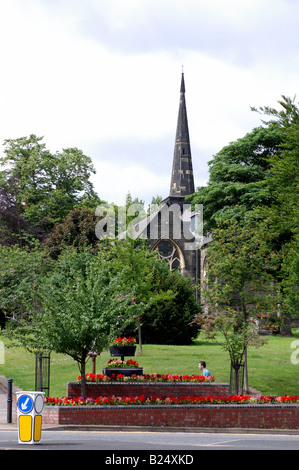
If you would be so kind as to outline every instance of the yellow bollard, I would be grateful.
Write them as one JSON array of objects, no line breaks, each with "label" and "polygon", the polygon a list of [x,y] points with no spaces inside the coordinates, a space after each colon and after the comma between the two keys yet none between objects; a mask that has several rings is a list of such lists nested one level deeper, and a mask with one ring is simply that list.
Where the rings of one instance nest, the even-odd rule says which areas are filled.
[{"label": "yellow bollard", "polygon": [[17,392],[17,409],[18,431],[18,444],[34,444],[39,443],[41,439],[42,423],[42,414],[44,403],[44,392],[28,392]]}]

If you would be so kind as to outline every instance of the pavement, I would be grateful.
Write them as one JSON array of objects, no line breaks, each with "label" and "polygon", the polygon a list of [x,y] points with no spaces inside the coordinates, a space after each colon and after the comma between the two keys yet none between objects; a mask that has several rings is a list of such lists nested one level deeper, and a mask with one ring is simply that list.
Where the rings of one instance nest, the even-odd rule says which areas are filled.
[{"label": "pavement", "polygon": [[1,424],[5,421],[6,423],[7,415],[7,396],[0,388],[0,424]]},{"label": "pavement", "polygon": [[0,388],[0,430],[4,430],[6,429],[13,430],[17,429],[17,423],[13,421],[15,421],[14,417],[16,414],[16,407],[15,400],[13,400],[12,407],[12,423],[7,423],[7,393],[5,392]]}]

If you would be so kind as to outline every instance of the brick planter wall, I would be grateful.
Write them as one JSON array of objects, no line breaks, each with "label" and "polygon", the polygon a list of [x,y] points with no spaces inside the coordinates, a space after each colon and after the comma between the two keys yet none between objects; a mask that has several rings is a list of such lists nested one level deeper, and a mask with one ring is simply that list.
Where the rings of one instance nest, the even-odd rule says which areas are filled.
[{"label": "brick planter wall", "polygon": [[[100,396],[136,396],[145,395],[146,397],[155,396],[164,398],[168,396],[176,397],[193,395],[194,396],[205,396],[209,395],[214,396],[229,396],[229,385],[226,383],[204,383],[182,382],[106,382],[92,383],[86,383],[86,397],[96,398]],[[80,382],[71,382],[67,384],[67,396],[74,398],[81,396]]]},{"label": "brick planter wall", "polygon": [[275,404],[257,405],[244,404],[244,405],[144,405],[127,406],[125,405],[105,406],[45,406],[43,412],[43,423],[58,425],[105,425],[128,426],[169,426],[186,427],[229,428],[294,429],[299,429],[299,405],[289,404],[280,405]]}]

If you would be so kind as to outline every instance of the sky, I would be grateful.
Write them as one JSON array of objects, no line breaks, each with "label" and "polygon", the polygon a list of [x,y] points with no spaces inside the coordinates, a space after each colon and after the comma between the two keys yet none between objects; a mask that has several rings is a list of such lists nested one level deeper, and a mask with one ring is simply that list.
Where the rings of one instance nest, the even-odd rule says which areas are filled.
[{"label": "sky", "polygon": [[208,163],[217,152],[261,124],[262,115],[252,112],[251,107],[268,106],[279,108],[277,101],[284,95],[293,98],[298,93],[299,61],[299,0],[56,0],[0,0],[0,153],[3,154],[3,141],[35,134],[41,137],[49,150],[55,152],[70,147],[77,147],[92,159],[96,172],[91,179],[100,198],[110,203],[123,204],[128,193],[148,204],[158,195],[165,199],[169,193],[178,109],[182,65],[184,70],[187,108],[194,174],[196,187],[206,185],[209,178]]}]

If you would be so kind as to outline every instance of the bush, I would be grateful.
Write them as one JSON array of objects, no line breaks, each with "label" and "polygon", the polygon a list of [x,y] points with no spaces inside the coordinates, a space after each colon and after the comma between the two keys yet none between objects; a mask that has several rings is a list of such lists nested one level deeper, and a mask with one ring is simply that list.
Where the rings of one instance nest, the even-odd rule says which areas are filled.
[{"label": "bush", "polygon": [[194,289],[191,283],[190,279],[185,278],[177,271],[170,271],[167,263],[161,262],[155,264],[152,286],[153,299],[142,316],[142,339],[144,343],[153,344],[181,345],[190,344],[197,337],[199,329],[198,325],[190,325],[190,324],[200,309],[200,305],[196,302]]}]

